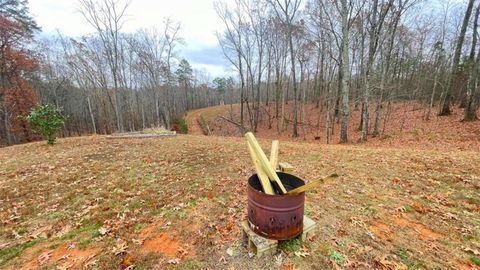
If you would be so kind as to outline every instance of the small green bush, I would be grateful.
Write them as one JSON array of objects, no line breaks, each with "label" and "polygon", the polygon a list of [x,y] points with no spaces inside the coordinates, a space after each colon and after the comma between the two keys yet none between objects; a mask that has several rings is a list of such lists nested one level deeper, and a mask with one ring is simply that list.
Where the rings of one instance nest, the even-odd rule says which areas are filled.
[{"label": "small green bush", "polygon": [[302,245],[302,243],[300,239],[296,238],[288,240],[287,240],[280,243],[279,247],[283,250],[289,252],[295,252],[299,251]]},{"label": "small green bush", "polygon": [[480,258],[473,256],[470,257],[471,262],[477,266],[480,266]]},{"label": "small green bush", "polygon": [[340,253],[336,251],[335,251],[331,254],[330,259],[336,262],[337,264],[342,265],[344,264],[345,260],[344,256]]},{"label": "small green bush", "polygon": [[414,138],[419,139],[420,135],[420,130],[416,128],[415,127],[412,131],[412,133],[414,137]]},{"label": "small green bush", "polygon": [[179,126],[180,124],[180,133],[185,134],[189,133],[188,132],[188,124],[185,118],[182,118],[180,121]]},{"label": "small green bush", "polygon": [[38,106],[28,115],[26,119],[33,131],[41,135],[46,138],[49,145],[53,145],[56,139],[55,134],[63,125],[66,119],[62,116],[60,108],[48,104]]}]

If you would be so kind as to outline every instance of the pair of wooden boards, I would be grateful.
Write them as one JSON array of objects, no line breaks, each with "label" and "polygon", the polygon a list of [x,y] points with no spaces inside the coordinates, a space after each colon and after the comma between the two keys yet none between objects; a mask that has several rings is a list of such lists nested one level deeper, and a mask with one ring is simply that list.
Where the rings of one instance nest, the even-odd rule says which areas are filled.
[{"label": "pair of wooden boards", "polygon": [[287,192],[275,170],[278,166],[279,140],[273,140],[270,157],[269,161],[258,143],[253,133],[249,132],[244,135],[246,136],[249,151],[263,190],[266,194],[273,195],[275,194],[270,181],[274,182],[278,185],[281,194],[293,195],[315,188],[327,180],[338,177],[337,173],[324,178],[316,180]]},{"label": "pair of wooden boards", "polygon": [[271,151],[270,160],[268,160],[265,154],[258,143],[253,133],[249,132],[245,134],[251,158],[263,189],[266,194],[273,195],[275,194],[271,185],[270,180],[271,179],[277,184],[282,194],[286,194],[287,192],[281,181],[276,173],[275,169],[278,163],[278,157],[279,141],[273,141]]}]

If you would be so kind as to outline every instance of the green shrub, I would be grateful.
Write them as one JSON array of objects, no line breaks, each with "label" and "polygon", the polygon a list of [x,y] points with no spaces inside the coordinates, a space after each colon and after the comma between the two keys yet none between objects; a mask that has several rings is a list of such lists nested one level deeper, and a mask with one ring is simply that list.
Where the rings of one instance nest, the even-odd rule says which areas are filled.
[{"label": "green shrub", "polygon": [[189,133],[188,132],[188,124],[185,118],[182,118],[180,121],[179,126],[180,124],[180,133],[185,134]]},{"label": "green shrub", "polygon": [[55,134],[63,125],[66,119],[61,115],[61,109],[57,107],[48,104],[44,105],[38,106],[28,115],[26,119],[33,131],[41,135],[46,138],[49,145],[53,145],[56,139]]},{"label": "green shrub", "polygon": [[338,264],[341,265],[343,265],[345,261],[345,259],[343,255],[336,251],[335,251],[331,254],[330,259],[332,260]]},{"label": "green shrub", "polygon": [[420,130],[416,128],[415,127],[412,131],[412,134],[415,139],[419,139],[420,135]]},{"label": "green shrub", "polygon": [[476,256],[471,256],[470,258],[471,262],[477,266],[480,266],[480,258],[474,257]]},{"label": "green shrub", "polygon": [[302,244],[301,240],[297,238],[295,238],[281,242],[280,243],[279,245],[280,249],[281,249],[288,252],[295,252],[299,251],[302,245]]}]

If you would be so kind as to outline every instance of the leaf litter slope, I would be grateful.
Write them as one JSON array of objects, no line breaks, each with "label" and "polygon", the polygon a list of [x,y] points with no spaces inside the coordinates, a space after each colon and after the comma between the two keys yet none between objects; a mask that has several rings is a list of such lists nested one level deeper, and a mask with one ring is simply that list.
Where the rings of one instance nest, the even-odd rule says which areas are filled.
[{"label": "leaf litter slope", "polygon": [[[258,259],[249,258],[238,223],[246,218],[246,180],[253,171],[243,138],[231,138],[196,136],[178,136],[174,138],[108,140],[102,136],[63,139],[54,147],[33,143],[0,149],[0,268],[93,268],[182,269],[212,268],[217,269],[279,269],[379,268],[390,269],[421,268],[474,268],[479,259],[480,241],[480,156],[478,152],[398,149],[358,146],[323,145],[281,142],[280,159],[294,165],[296,174],[308,181],[336,172],[342,177],[306,195],[306,214],[317,222],[317,234],[302,244],[293,241],[282,246],[283,251],[275,256]],[[267,151],[270,141],[260,140]]]},{"label": "leaf litter slope", "polygon": [[[474,149],[480,152],[480,121],[463,122],[463,110],[456,107],[452,108],[452,115],[439,117],[434,112],[438,111],[434,107],[429,121],[425,121],[426,108],[421,104],[414,102],[394,102],[386,107],[381,118],[380,126],[381,136],[368,138],[367,146],[382,147],[386,146],[395,147],[411,147],[425,149],[436,149],[447,150],[451,149],[468,150]],[[240,116],[240,104],[204,108],[189,112],[186,117],[189,124],[189,134],[203,134],[197,120],[202,116],[204,121],[208,123],[212,135],[225,136],[239,136],[239,128],[223,119],[220,116],[230,119],[233,115],[235,121],[239,122]],[[296,139],[319,143],[326,143],[326,110],[321,106],[317,109],[315,104],[305,104],[305,128],[299,122],[299,137]],[[291,136],[293,115],[292,110],[292,103],[285,105],[286,125],[284,131],[278,134],[277,126],[277,119],[275,119],[275,107],[273,103],[262,111],[261,118],[256,135],[258,137],[273,139],[292,140]],[[361,133],[358,128],[360,125],[361,111],[359,107],[351,106],[351,111],[348,130],[349,142],[354,144],[359,141]],[[338,143],[340,127],[340,123],[335,121],[331,143]],[[370,133],[373,133],[373,128],[375,112],[375,106],[371,106],[371,125]],[[269,124],[268,115],[272,116],[270,128]]]}]

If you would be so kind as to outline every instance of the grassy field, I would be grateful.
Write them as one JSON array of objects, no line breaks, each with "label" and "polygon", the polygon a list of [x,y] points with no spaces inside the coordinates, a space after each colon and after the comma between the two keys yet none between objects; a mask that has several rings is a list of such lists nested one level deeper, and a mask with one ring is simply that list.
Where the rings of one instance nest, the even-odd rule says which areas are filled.
[{"label": "grassy field", "polygon": [[[358,146],[327,145],[287,142],[280,143],[280,160],[294,164],[296,174],[308,181],[336,172],[341,177],[306,195],[306,214],[317,222],[317,234],[306,242],[290,241],[283,243],[277,255],[259,259],[250,258],[239,228],[239,223],[246,218],[246,181],[252,170],[244,139],[185,135],[172,138],[160,138],[108,140],[102,136],[61,139],[53,148],[41,142],[0,148],[0,269],[7,269],[226,269],[449,269],[480,269],[480,152],[453,150],[438,151]],[[266,151],[271,141],[260,140]]]}]

